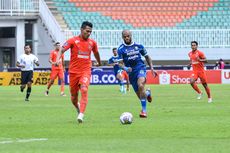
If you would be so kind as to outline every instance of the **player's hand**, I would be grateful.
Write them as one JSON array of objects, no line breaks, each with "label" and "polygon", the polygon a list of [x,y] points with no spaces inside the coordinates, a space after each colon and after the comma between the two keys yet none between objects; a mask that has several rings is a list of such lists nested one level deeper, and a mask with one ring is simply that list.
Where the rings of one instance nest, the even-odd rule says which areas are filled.
[{"label": "player's hand", "polygon": [[58,62],[54,62],[55,67],[56,66],[59,66],[60,62],[61,61],[56,61]]},{"label": "player's hand", "polygon": [[101,63],[95,62],[93,62],[93,66],[99,67],[100,65],[101,67]]},{"label": "player's hand", "polygon": [[123,69],[127,72],[132,72],[132,68],[130,67],[128,67],[124,66]]},{"label": "player's hand", "polygon": [[151,69],[151,72],[154,78],[158,76],[157,72],[153,69]]},{"label": "player's hand", "polygon": [[25,65],[20,65],[21,68],[25,68]]}]

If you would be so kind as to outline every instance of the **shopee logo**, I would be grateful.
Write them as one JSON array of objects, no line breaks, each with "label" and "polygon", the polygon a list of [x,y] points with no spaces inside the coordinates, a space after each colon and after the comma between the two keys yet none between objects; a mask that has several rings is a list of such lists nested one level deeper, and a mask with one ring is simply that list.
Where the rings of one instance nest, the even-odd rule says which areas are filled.
[{"label": "shopee logo", "polygon": [[[172,75],[172,84],[189,84],[190,82],[190,78],[188,77],[181,77],[178,75]],[[198,80],[195,82],[200,83],[200,79],[196,79]]]}]

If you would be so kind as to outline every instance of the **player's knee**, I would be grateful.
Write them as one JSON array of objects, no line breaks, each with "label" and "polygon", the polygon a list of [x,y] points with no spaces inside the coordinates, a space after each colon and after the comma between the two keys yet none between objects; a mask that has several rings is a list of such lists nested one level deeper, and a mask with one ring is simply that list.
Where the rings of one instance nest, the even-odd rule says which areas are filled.
[{"label": "player's knee", "polygon": [[141,91],[145,90],[144,89],[144,85],[143,84],[139,84],[138,89]]},{"label": "player's knee", "polygon": [[32,83],[33,82],[28,82],[27,85],[27,87],[30,87],[31,89]]},{"label": "player's knee", "polygon": [[81,93],[87,93],[88,91],[88,87],[83,85],[83,87],[82,85],[80,89]]},{"label": "player's knee", "polygon": [[50,82],[53,86],[54,83],[54,80],[50,80]]},{"label": "player's knee", "polygon": [[190,81],[189,79],[191,85],[193,85],[195,82],[195,80],[191,78],[190,77]]}]

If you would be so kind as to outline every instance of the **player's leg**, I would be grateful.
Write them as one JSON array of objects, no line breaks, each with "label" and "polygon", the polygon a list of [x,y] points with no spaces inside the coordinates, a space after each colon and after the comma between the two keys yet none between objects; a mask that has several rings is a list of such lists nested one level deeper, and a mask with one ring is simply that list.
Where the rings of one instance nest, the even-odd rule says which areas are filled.
[{"label": "player's leg", "polygon": [[69,84],[71,99],[72,104],[73,104],[76,109],[77,113],[77,115],[79,114],[80,110],[78,99],[79,87],[79,80],[76,76],[76,75],[70,73],[69,76]]},{"label": "player's leg", "polygon": [[64,74],[63,70],[60,70],[58,74],[58,77],[60,81],[61,85],[60,89],[61,91],[61,96],[66,96],[66,94],[64,92],[64,88],[65,84],[64,79]]},{"label": "player's leg", "polygon": [[203,86],[204,87],[208,97],[208,102],[211,103],[212,101],[212,99],[210,89],[207,83],[207,77],[205,73],[206,72],[202,72],[202,74],[201,72],[199,76]]},{"label": "player's leg", "polygon": [[140,114],[140,117],[145,117],[143,118],[147,117],[147,107],[146,109],[147,105],[146,99],[145,86],[146,78],[144,77],[139,77],[137,82],[138,86],[138,92],[137,92],[139,96],[138,96],[140,100],[142,108],[142,110]]},{"label": "player's leg", "polygon": [[124,92],[125,88],[124,87],[124,79],[122,75],[122,71],[120,70],[119,70],[116,76],[117,80],[118,79],[120,87],[120,91],[123,92]]},{"label": "player's leg", "polygon": [[26,86],[27,82],[27,72],[25,71],[21,71],[21,80],[20,91],[23,92]]},{"label": "player's leg", "polygon": [[202,93],[198,87],[195,81],[197,80],[198,76],[198,74],[197,73],[193,73],[190,78],[190,83],[192,87],[198,94],[197,99],[201,99],[202,95]]},{"label": "player's leg", "polygon": [[49,92],[49,90],[53,84],[55,79],[57,78],[58,72],[56,70],[52,70],[50,76],[50,81],[48,82],[46,92],[45,90],[45,95],[48,96]]},{"label": "player's leg", "polygon": [[126,85],[127,89],[125,90],[130,91],[129,84],[130,84],[129,77],[126,71],[123,71],[122,73],[123,77],[126,81]]},{"label": "player's leg", "polygon": [[33,77],[33,71],[29,71],[27,76],[28,80],[27,84],[27,88],[25,101],[29,101],[29,97],[31,93],[32,89]]},{"label": "player's leg", "polygon": [[83,121],[84,114],[88,103],[88,87],[90,83],[90,75],[86,74],[88,75],[83,75],[80,79],[80,83],[79,81],[80,87],[81,96],[80,103],[80,112],[78,116],[78,122],[80,123],[84,122]]},{"label": "player's leg", "polygon": [[140,117],[145,118],[147,117],[147,110],[146,106],[147,108],[146,95],[145,91],[146,75],[146,71],[145,69],[141,69],[141,70],[134,72],[133,71],[131,75],[130,76],[130,81],[132,85],[134,90],[140,101],[142,108],[142,109],[140,113]]},{"label": "player's leg", "polygon": [[78,101],[79,87],[80,86],[68,86],[70,87],[71,101],[75,108],[76,108],[78,115],[80,111],[80,109],[79,105],[80,105]]}]

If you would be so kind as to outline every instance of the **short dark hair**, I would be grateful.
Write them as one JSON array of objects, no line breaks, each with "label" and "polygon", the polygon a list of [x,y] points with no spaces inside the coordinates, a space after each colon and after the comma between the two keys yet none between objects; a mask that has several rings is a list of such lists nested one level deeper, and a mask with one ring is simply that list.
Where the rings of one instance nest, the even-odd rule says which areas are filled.
[{"label": "short dark hair", "polygon": [[31,48],[31,45],[29,44],[25,44],[24,49],[27,45],[28,46]]},{"label": "short dark hair", "polygon": [[93,28],[93,24],[92,23],[88,21],[83,21],[85,22],[82,22],[81,28],[85,29],[87,25],[88,26],[90,27]]},{"label": "short dark hair", "polygon": [[56,46],[61,43],[59,42],[57,42],[54,44]]},{"label": "short dark hair", "polygon": [[191,46],[193,42],[194,44],[195,42],[196,46],[198,46],[198,42],[196,41],[192,41],[191,44]]},{"label": "short dark hair", "polygon": [[112,51],[117,50],[117,48],[113,48]]}]

